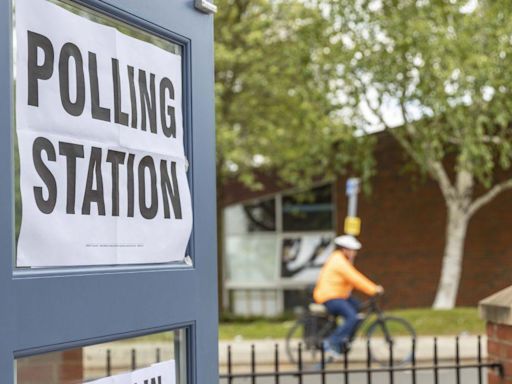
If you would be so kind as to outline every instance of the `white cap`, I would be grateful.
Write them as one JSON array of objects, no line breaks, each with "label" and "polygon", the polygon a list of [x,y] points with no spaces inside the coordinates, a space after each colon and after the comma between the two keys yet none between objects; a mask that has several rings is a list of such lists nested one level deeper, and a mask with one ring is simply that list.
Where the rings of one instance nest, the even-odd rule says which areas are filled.
[{"label": "white cap", "polygon": [[362,246],[362,244],[354,237],[350,235],[341,235],[343,236],[339,236],[334,239],[335,244],[341,247],[352,250],[360,250]]}]

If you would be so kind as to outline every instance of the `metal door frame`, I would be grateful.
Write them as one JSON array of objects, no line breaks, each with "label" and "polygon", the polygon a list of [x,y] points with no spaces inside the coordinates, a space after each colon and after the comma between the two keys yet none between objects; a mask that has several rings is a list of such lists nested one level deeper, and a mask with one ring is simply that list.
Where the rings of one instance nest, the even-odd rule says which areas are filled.
[{"label": "metal door frame", "polygon": [[14,217],[14,138],[12,0],[0,1],[0,126],[0,306],[0,383],[15,383],[15,359],[36,354],[83,346],[188,326],[188,375],[190,384],[215,382],[218,374],[217,327],[218,321],[216,269],[216,215],[213,53],[213,17],[195,10],[193,0],[153,0],[147,3],[136,0],[80,0],[75,2],[182,45],[185,147],[190,166],[188,174],[192,197],[194,225],[189,248],[193,266],[161,265],[49,269],[34,271],[18,271],[14,269],[15,230]]}]

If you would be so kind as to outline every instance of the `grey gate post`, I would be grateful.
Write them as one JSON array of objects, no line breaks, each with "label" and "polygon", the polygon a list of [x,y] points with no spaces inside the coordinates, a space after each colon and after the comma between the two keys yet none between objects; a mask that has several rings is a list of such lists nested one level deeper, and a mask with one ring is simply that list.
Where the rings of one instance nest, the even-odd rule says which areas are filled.
[{"label": "grey gate post", "polygon": [[193,266],[152,265],[136,266],[69,268],[33,270],[16,270],[14,262],[15,243],[14,206],[14,124],[12,0],[0,1],[0,383],[15,383],[14,363],[17,358],[136,336],[186,326],[190,330],[188,340],[188,383],[215,383],[218,375],[217,328],[218,322],[216,269],[215,154],[213,54],[213,16],[197,10],[194,6],[194,0],[81,0],[75,2],[182,45],[183,54],[184,122],[186,153],[191,165],[188,174],[192,197],[194,225],[189,246]]}]

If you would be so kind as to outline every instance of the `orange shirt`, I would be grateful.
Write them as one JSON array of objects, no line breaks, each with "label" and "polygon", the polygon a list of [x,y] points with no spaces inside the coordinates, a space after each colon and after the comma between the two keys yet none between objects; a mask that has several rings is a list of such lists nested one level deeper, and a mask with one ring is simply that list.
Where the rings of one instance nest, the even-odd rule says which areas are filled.
[{"label": "orange shirt", "polygon": [[357,270],[340,250],[333,252],[321,270],[313,295],[315,302],[319,303],[323,303],[329,300],[343,298],[348,298],[354,288],[370,296],[377,294],[377,285]]}]

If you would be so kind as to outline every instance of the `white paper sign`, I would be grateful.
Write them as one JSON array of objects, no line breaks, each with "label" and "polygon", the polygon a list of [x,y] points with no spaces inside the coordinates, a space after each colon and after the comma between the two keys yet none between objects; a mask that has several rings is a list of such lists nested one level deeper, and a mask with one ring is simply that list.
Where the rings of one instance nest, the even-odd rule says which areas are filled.
[{"label": "white paper sign", "polygon": [[17,266],[25,267],[159,263],[183,260],[192,228],[192,211],[183,141],[182,84],[182,58],[156,46],[121,33],[115,29],[91,21],[44,0],[16,0],[17,59],[16,64],[16,122],[20,161],[20,181],[22,200],[22,223],[18,245]]},{"label": "white paper sign", "polygon": [[90,382],[87,384],[176,384],[175,362],[172,360],[166,362],[155,364],[150,367],[144,369],[140,369],[132,372],[116,375]]}]

